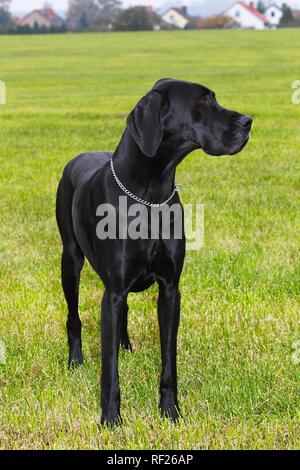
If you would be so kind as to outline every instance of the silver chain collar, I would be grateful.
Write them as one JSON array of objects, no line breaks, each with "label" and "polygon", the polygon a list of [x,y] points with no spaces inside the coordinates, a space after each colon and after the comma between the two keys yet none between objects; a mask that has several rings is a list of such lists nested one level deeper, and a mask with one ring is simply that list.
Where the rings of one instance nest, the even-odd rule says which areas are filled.
[{"label": "silver chain collar", "polygon": [[117,176],[114,169],[113,163],[113,159],[111,157],[110,164],[112,173],[115,180],[118,185],[124,193],[136,201],[142,204],[147,206],[156,208],[161,207],[165,205],[173,198],[175,194],[178,190],[176,186],[175,187],[172,193],[167,200],[159,204],[146,201],[140,198],[129,191],[121,182]]}]

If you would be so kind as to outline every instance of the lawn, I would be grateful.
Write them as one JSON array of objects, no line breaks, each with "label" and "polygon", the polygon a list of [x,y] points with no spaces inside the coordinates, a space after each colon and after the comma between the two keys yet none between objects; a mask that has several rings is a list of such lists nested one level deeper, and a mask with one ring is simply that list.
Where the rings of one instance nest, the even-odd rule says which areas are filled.
[{"label": "lawn", "polygon": [[[7,84],[7,104],[0,106],[0,290],[0,338],[3,358],[0,367],[0,449],[234,449],[300,449],[300,366],[293,358],[293,343],[300,339],[300,259],[299,244],[300,222],[300,106],[291,104],[292,82],[299,79],[299,52],[300,30],[275,31],[175,32],[92,34],[25,37],[0,37],[0,79]],[[179,397],[184,418],[177,427],[161,419],[158,412],[158,391],[160,356],[156,308],[157,288],[129,296],[129,328],[134,354],[120,353],[120,368],[123,426],[112,431],[99,427],[100,409],[99,400],[100,358],[99,305],[103,291],[101,283],[87,263],[82,274],[80,304],[83,332],[84,367],[69,372],[67,367],[66,308],[60,284],[60,264],[61,244],[55,220],[55,195],[61,172],[67,161],[80,152],[115,149],[124,128],[126,115],[158,78],[170,77],[199,82],[213,88],[221,104],[254,116],[254,125],[251,142],[238,157],[212,158],[198,151],[189,156],[178,169],[177,180],[183,187],[182,202],[205,204],[205,243],[202,250],[188,252],[181,282],[182,311],[178,350]]]}]

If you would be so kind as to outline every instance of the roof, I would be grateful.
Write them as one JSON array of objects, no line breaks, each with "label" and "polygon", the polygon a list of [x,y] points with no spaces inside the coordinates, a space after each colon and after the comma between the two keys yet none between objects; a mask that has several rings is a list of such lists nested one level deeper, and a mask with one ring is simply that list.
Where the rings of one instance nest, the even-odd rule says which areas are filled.
[{"label": "roof", "polygon": [[162,16],[163,16],[168,12],[171,10],[174,10],[184,18],[188,21],[192,18],[186,13],[185,13],[183,9],[179,7],[171,7],[169,8],[164,12]]},{"label": "roof", "polygon": [[45,8],[41,9],[36,9],[32,11],[24,16],[21,21],[23,21],[29,17],[31,15],[35,13],[37,13],[41,16],[48,20],[50,22],[61,22],[63,23],[64,21],[60,16],[56,14],[54,10],[51,8]]},{"label": "roof", "polygon": [[243,7],[255,16],[261,21],[264,23],[268,23],[268,21],[267,17],[262,14],[252,5],[245,4],[244,2],[239,1],[238,4]]}]

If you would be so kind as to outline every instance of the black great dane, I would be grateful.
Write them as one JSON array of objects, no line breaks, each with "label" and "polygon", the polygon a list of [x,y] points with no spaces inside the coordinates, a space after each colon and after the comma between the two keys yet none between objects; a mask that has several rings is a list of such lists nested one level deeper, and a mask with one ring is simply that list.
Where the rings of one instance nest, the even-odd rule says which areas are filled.
[{"label": "black great dane", "polygon": [[162,415],[177,420],[180,415],[177,394],[176,348],[180,312],[179,282],[185,255],[185,237],[165,239],[147,239],[113,238],[101,239],[97,236],[96,227],[99,219],[96,215],[97,207],[104,203],[112,204],[118,212],[119,196],[127,197],[128,206],[142,201],[149,211],[151,207],[180,203],[179,196],[175,189],[175,175],[177,166],[192,150],[201,149],[206,153],[214,156],[238,154],[248,143],[252,121],[250,117],[225,109],[218,104],[214,92],[199,84],[171,79],[161,79],[138,103],[128,117],[125,131],[115,153],[82,153],[67,164],[60,181],[57,196],[57,220],[63,244],[62,265],[62,284],[68,307],[67,331],[68,335],[70,366],[82,363],[81,323],[78,311],[78,302],[80,275],[85,257],[103,281],[105,288],[101,308],[102,368],[101,391],[102,423],[111,425],[120,423],[120,394],[118,370],[118,354],[120,345],[131,350],[127,327],[127,297],[130,292],[141,292],[157,281],[159,287],[158,310],[161,343],[162,371],[160,383],[160,407]]}]

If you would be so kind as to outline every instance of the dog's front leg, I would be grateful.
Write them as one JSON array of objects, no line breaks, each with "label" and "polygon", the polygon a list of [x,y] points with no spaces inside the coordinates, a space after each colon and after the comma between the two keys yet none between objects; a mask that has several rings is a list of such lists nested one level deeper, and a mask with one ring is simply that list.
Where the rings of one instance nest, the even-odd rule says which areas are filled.
[{"label": "dog's front leg", "polygon": [[113,425],[121,423],[120,410],[120,392],[118,370],[118,357],[121,333],[122,314],[126,305],[127,295],[120,295],[109,291],[105,291],[102,301],[101,335],[102,341],[102,369],[101,390],[102,424]]},{"label": "dog's front leg", "polygon": [[159,289],[158,310],[160,333],[162,364],[162,371],[160,385],[160,407],[162,415],[176,421],[179,417],[179,408],[177,398],[177,368],[176,364],[177,344],[177,334],[179,325],[180,311],[180,293],[177,285],[169,284],[168,285],[160,284]]}]

